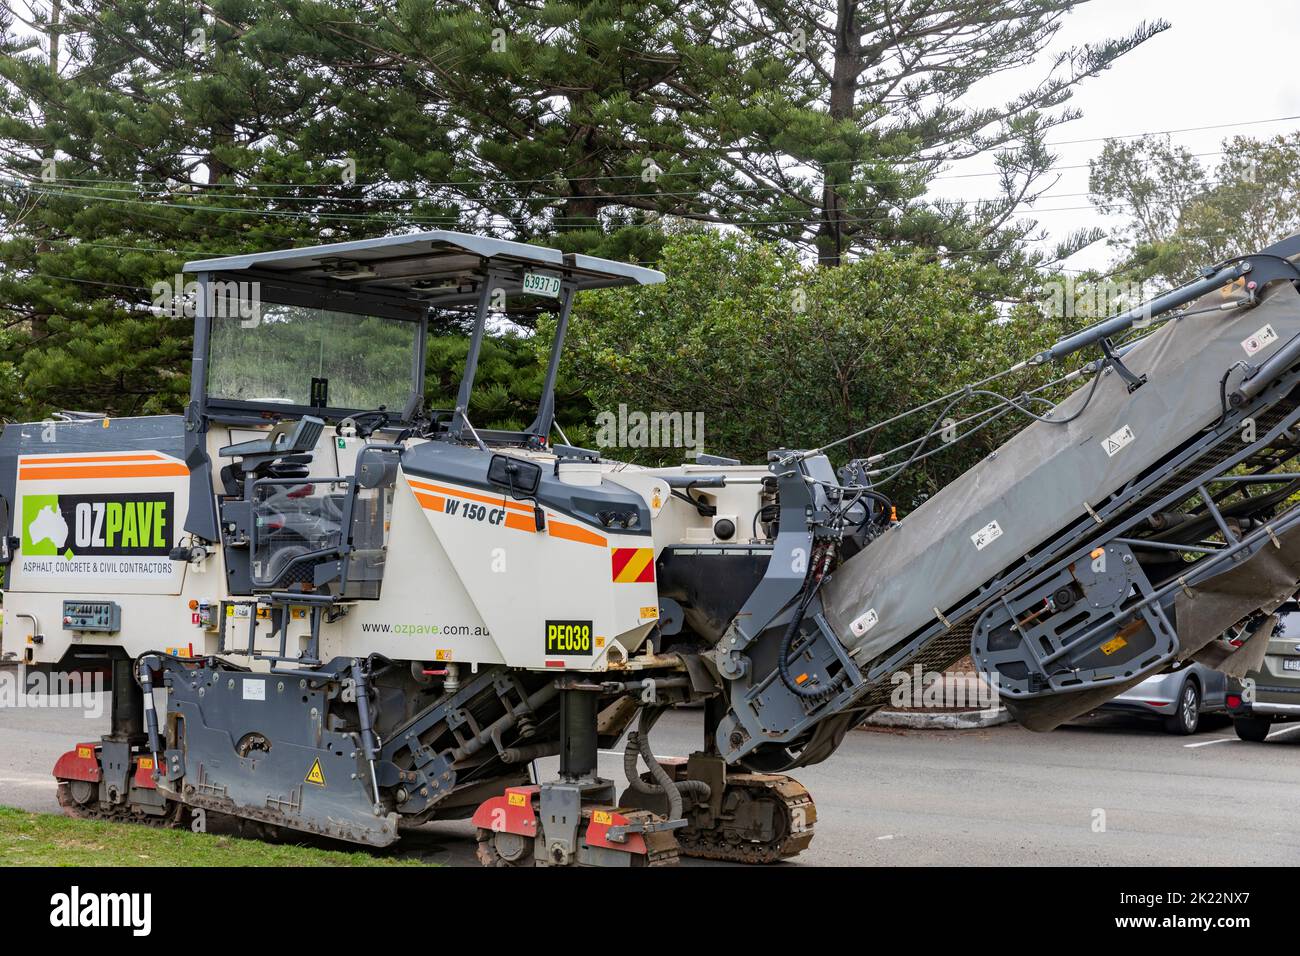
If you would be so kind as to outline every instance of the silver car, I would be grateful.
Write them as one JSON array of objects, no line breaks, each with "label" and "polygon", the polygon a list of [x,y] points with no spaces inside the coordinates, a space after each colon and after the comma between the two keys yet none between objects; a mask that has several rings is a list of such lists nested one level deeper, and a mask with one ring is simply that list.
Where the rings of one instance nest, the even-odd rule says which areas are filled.
[{"label": "silver car", "polygon": [[1173,670],[1149,678],[1109,701],[1099,709],[1103,712],[1114,713],[1118,712],[1161,718],[1166,732],[1181,735],[1195,734],[1199,727],[1201,713],[1226,713],[1227,679],[1223,673],[1192,661]]}]

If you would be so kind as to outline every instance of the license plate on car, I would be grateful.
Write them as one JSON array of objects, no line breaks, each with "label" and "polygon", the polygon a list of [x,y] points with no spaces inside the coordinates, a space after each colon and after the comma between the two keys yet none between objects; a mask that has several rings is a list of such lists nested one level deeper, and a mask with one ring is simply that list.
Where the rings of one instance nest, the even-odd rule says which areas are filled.
[{"label": "license plate on car", "polygon": [[1300,658],[1283,659],[1283,669],[1289,671],[1300,671]]}]

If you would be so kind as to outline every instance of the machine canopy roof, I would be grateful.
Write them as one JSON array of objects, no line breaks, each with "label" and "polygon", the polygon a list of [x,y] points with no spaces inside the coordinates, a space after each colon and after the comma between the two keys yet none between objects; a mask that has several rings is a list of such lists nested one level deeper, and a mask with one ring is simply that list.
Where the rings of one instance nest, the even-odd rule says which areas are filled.
[{"label": "machine canopy roof", "polygon": [[661,283],[665,276],[659,271],[621,262],[505,240],[440,230],[348,242],[194,261],[183,266],[186,273],[217,273],[236,278],[279,278],[319,288],[352,290],[419,300],[433,306],[458,306],[470,303],[489,272],[494,273],[494,287],[503,287],[508,296],[523,293],[525,274],[567,279],[575,290]]}]

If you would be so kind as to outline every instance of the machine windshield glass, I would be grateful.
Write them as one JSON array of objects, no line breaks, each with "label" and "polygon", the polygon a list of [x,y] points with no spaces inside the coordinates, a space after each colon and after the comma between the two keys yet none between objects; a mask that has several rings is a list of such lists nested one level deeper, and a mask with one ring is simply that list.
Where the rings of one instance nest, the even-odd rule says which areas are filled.
[{"label": "machine windshield glass", "polygon": [[249,320],[237,314],[213,316],[207,388],[209,397],[259,404],[281,404],[355,410],[384,408],[401,416],[414,388],[413,359],[420,328],[413,322],[302,306],[262,302],[258,316]]}]

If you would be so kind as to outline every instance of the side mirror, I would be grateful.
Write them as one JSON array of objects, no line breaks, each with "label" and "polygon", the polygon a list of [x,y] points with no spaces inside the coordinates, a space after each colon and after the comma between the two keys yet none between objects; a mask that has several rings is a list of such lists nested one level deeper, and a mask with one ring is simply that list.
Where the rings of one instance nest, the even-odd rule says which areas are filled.
[{"label": "side mirror", "polygon": [[535,496],[539,487],[542,471],[541,466],[534,462],[510,456],[497,454],[490,461],[487,477],[490,483],[506,490],[515,498],[526,498]]}]

